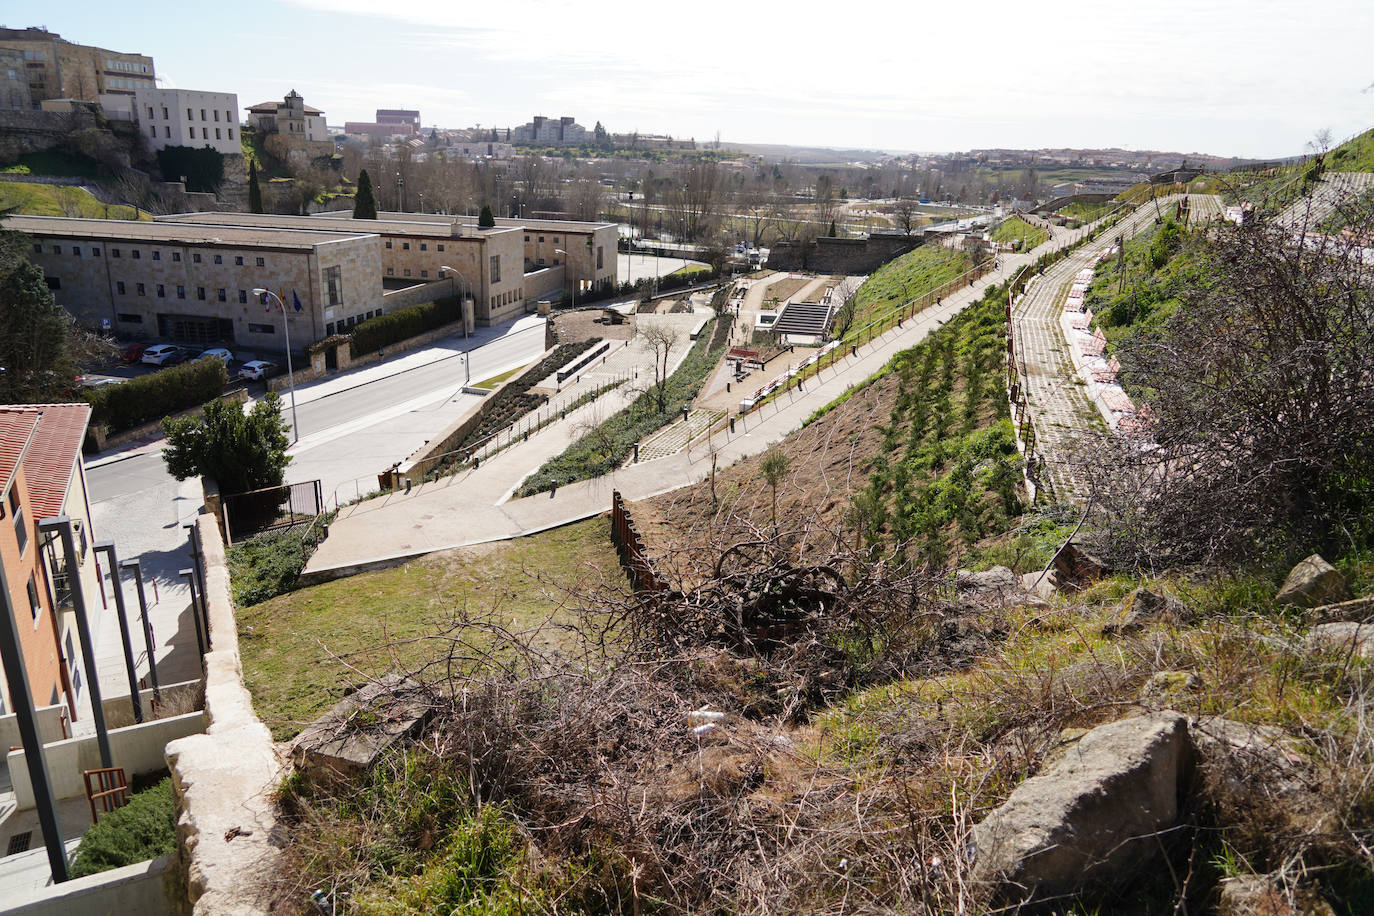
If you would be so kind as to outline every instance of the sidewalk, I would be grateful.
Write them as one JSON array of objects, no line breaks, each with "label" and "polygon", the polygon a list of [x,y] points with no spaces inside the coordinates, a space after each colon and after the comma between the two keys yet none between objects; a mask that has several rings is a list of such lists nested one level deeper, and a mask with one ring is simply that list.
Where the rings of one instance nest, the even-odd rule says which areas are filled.
[{"label": "sidewalk", "polygon": [[490,477],[474,472],[403,492],[391,493],[345,509],[331,526],[330,533],[305,569],[306,578],[317,581],[351,574],[371,565],[387,565],[435,551],[527,535],[609,511],[613,489],[636,501],[705,480],[711,469],[711,446],[715,447],[719,467],[762,452],[797,429],[817,410],[881,369],[895,354],[912,346],[980,297],[991,282],[1004,282],[1016,268],[1070,241],[1071,233],[1059,233],[1055,239],[1025,254],[1003,257],[1001,270],[952,295],[939,306],[928,309],[807,381],[803,392],[794,389],[735,422],[735,433],[724,432],[679,454],[627,466],[602,477],[559,488],[556,492],[506,501],[508,492],[533,469],[528,462],[558,454],[575,436],[573,415],[490,462],[510,469],[494,468]]}]

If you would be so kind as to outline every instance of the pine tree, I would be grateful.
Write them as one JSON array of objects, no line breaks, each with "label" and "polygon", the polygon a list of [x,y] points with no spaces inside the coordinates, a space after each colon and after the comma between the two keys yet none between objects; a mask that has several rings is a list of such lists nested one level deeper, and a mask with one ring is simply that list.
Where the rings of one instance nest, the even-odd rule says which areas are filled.
[{"label": "pine tree", "polygon": [[830,223],[828,236],[833,238],[836,237],[836,224],[833,219]]},{"label": "pine tree", "polygon": [[491,209],[489,205],[483,205],[479,217],[478,224],[479,228],[490,228],[495,226],[495,220]]},{"label": "pine tree", "polygon": [[364,168],[359,174],[353,217],[359,219],[377,219],[377,208],[371,178]]},{"label": "pine tree", "polygon": [[250,212],[256,214],[264,213],[262,195],[255,161],[250,160],[248,178],[248,193]]}]

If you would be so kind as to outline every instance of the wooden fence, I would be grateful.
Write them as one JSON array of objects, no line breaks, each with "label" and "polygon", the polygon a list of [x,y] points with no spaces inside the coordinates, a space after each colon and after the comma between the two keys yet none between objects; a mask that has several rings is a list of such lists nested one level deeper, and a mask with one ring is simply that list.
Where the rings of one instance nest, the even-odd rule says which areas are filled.
[{"label": "wooden fence", "polygon": [[621,562],[636,592],[656,593],[669,590],[669,583],[657,572],[647,554],[644,541],[636,527],[629,509],[619,490],[613,491],[611,537]]}]

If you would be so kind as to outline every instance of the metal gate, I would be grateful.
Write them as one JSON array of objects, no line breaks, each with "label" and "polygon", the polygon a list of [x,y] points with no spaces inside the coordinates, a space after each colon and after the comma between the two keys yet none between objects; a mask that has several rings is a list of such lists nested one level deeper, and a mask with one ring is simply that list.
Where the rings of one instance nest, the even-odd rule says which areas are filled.
[{"label": "metal gate", "polygon": [[238,541],[265,532],[310,524],[324,511],[321,483],[318,479],[304,482],[230,495],[223,496],[224,522],[230,542]]}]

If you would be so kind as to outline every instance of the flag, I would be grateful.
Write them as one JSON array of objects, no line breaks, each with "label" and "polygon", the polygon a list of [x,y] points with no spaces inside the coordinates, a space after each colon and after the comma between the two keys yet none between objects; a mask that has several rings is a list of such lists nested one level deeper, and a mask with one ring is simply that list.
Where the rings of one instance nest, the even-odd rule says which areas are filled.
[{"label": "flag", "polygon": [[265,312],[270,313],[270,307],[271,301],[268,292],[264,291],[261,296],[261,300],[264,305]]},{"label": "flag", "polygon": [[303,307],[296,291],[293,289],[292,297],[293,301],[293,306],[296,312],[301,312]]}]

